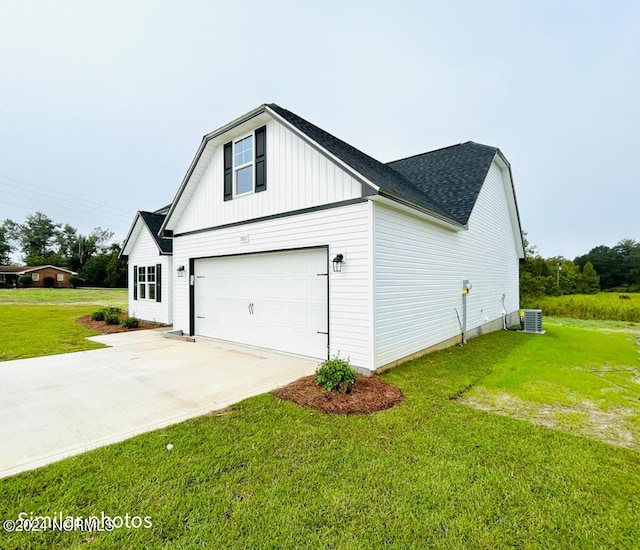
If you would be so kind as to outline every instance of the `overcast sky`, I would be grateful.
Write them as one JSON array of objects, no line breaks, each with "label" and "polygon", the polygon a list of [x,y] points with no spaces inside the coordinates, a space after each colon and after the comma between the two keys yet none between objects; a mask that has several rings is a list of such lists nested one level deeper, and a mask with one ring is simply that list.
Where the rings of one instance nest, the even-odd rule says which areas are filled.
[{"label": "overcast sky", "polygon": [[324,0],[320,2],[179,0],[0,0],[0,221],[9,218],[21,223],[27,215],[39,210],[86,233],[96,226],[112,229],[122,241],[137,210],[153,210],[171,202],[203,136],[266,101],[280,104],[383,162],[470,140],[499,147],[512,165],[522,225],[543,256],[575,257],[598,245],[614,246],[622,237],[640,240],[640,151],[640,2],[632,1],[379,1]]}]

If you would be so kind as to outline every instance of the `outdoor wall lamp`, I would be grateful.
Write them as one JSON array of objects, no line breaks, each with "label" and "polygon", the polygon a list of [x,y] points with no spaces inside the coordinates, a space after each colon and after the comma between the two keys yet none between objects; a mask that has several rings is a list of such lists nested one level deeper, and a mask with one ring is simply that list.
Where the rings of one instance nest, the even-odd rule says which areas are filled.
[{"label": "outdoor wall lamp", "polygon": [[344,255],[342,254],[337,254],[333,260],[332,261],[333,268],[333,272],[341,272],[342,268],[342,264],[344,263]]},{"label": "outdoor wall lamp", "polygon": [[186,266],[182,265],[177,268],[177,276],[180,277],[184,277],[185,267]]}]

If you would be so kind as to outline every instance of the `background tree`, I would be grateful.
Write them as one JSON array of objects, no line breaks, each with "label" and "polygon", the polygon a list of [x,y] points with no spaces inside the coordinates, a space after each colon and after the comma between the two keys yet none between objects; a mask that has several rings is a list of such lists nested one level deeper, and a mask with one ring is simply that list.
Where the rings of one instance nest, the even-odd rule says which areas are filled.
[{"label": "background tree", "polygon": [[127,264],[118,257],[121,249],[119,245],[114,243],[106,250],[98,254],[93,255],[82,268],[79,274],[86,282],[87,285],[94,286],[123,287],[127,287]]},{"label": "background tree", "polygon": [[110,250],[110,256],[106,266],[106,271],[105,282],[106,286],[114,288],[127,286],[127,262],[121,259],[119,256],[121,249],[120,245],[116,244],[112,244]]},{"label": "background tree", "polygon": [[0,265],[6,265],[10,264],[11,260],[12,247],[11,244],[10,233],[7,229],[7,222],[10,220],[7,220],[0,225]]},{"label": "background tree", "polygon": [[587,262],[584,266],[577,280],[576,291],[577,293],[586,294],[593,294],[600,291],[600,278],[591,262]]},{"label": "background tree", "polygon": [[34,214],[27,216],[24,224],[16,224],[13,228],[16,240],[20,243],[25,263],[28,265],[40,265],[50,263],[56,263],[55,260],[60,260],[53,247],[60,229],[60,225],[55,223],[47,216],[39,211]]},{"label": "background tree", "polygon": [[640,243],[632,239],[624,239],[612,248],[605,246],[598,246],[592,249],[586,254],[575,259],[575,263],[584,268],[589,261],[592,265],[600,278],[600,286],[602,290],[610,290],[614,289],[640,291]]},{"label": "background tree", "polygon": [[97,227],[86,235],[79,234],[77,229],[68,224],[58,224],[40,211],[25,218],[25,223],[20,224],[7,219],[0,227],[0,263],[8,263],[12,252],[21,251],[23,260],[28,265],[45,265],[49,264],[68,268],[77,272],[93,286],[109,286],[114,287],[127,285],[126,263],[119,259],[120,246],[111,242],[114,236],[113,231]]}]

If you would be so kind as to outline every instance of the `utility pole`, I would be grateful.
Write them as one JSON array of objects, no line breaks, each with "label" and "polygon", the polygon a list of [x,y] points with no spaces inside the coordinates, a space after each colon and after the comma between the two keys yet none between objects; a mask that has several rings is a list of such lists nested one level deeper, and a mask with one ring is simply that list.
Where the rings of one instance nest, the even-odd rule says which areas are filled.
[{"label": "utility pole", "polygon": [[558,257],[557,262],[557,288],[560,289],[560,273],[562,262],[562,257]]}]

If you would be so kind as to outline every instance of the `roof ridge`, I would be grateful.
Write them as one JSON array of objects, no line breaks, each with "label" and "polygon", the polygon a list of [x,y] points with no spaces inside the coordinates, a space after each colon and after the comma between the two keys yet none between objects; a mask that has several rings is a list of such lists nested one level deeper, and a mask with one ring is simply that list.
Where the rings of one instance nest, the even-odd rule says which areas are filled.
[{"label": "roof ridge", "polygon": [[386,164],[391,164],[395,162],[399,162],[405,160],[413,159],[414,158],[444,150],[449,149],[463,145],[463,143],[455,144],[428,151],[411,155],[387,162]]},{"label": "roof ridge", "polygon": [[471,144],[495,150],[499,149],[495,147],[470,140],[469,141],[463,142],[442,147],[432,150],[421,153],[419,153],[398,159],[390,161],[386,163],[387,165],[395,163],[434,153],[440,152],[445,150],[466,145]]}]

